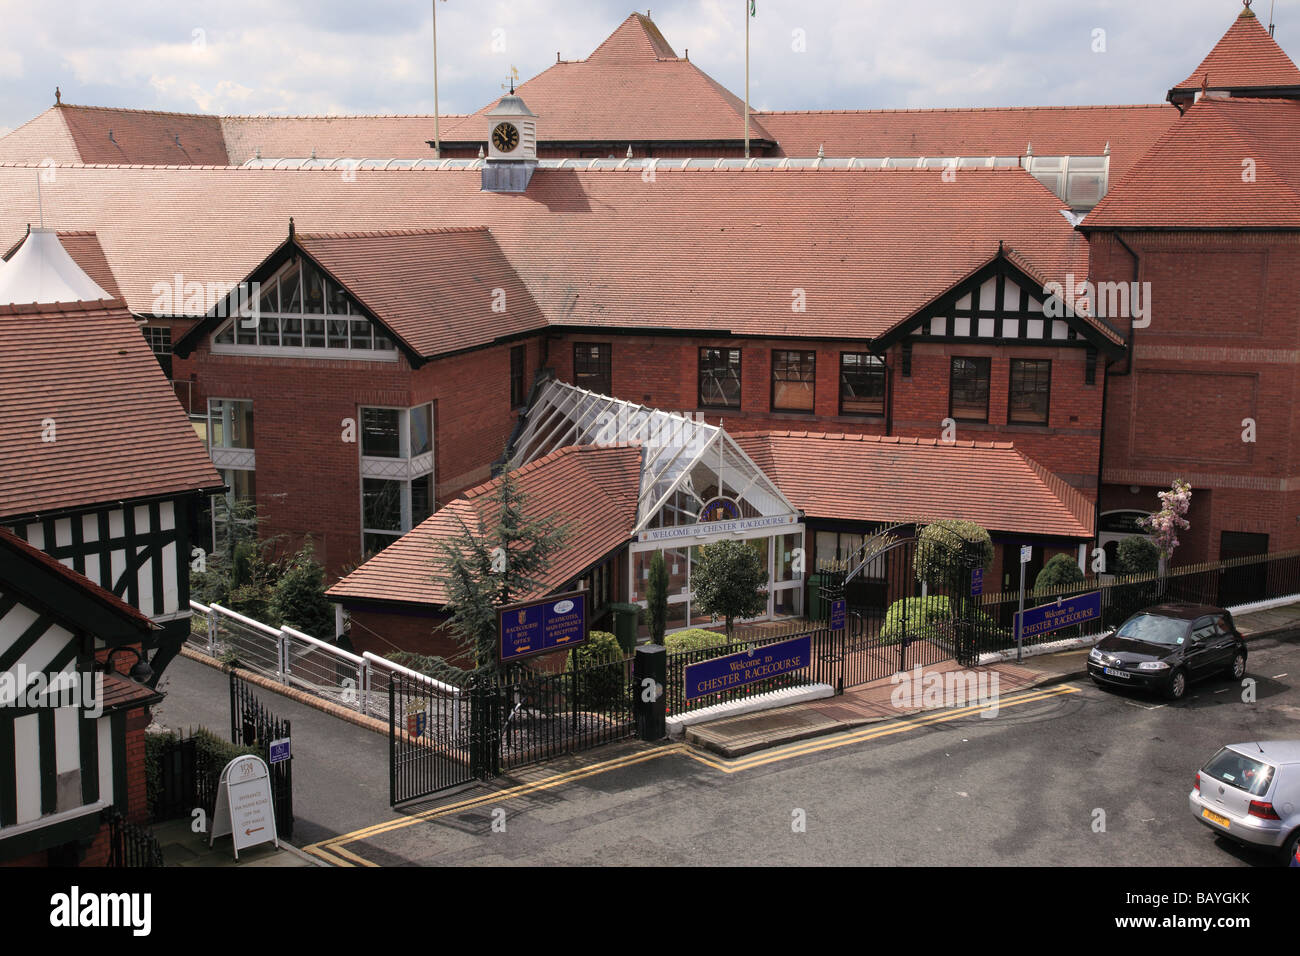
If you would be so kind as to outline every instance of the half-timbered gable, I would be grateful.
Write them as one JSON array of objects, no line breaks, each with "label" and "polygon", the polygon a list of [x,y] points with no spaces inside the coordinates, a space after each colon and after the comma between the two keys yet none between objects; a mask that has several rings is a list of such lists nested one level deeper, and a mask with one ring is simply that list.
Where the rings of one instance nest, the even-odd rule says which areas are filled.
[{"label": "half-timbered gable", "polygon": [[[102,830],[102,811],[112,805],[128,812],[132,803],[133,779],[144,771],[127,767],[128,714],[159,699],[158,694],[97,663],[96,652],[147,645],[157,627],[145,615],[10,532],[0,529],[0,861],[10,861],[49,849],[65,851],[49,862],[76,862]],[[134,730],[143,732],[143,718],[131,720]]]}]

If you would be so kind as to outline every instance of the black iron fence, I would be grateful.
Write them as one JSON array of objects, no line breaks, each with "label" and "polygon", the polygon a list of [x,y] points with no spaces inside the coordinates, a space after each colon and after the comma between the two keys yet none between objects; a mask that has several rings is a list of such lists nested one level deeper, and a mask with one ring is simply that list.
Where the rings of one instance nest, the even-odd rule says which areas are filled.
[{"label": "black iron fence", "polygon": [[394,805],[424,798],[445,789],[476,780],[487,780],[514,769],[635,736],[632,660],[619,656],[606,660],[583,660],[558,673],[515,666],[506,675],[459,689],[410,671],[395,672],[390,685],[390,800]]},{"label": "black iron fence", "polygon": [[[1165,575],[1151,574],[1122,577],[1087,578],[1079,583],[1025,593],[1026,610],[1093,591],[1101,591],[1101,620],[1023,639],[1025,647],[1111,630],[1140,609],[1163,602],[1181,602],[1230,607],[1300,594],[1300,550],[1174,568]],[[981,653],[1015,648],[1014,619],[1019,600],[1019,591],[986,594],[977,599],[978,607],[973,623]]]},{"label": "black iron fence", "polygon": [[271,746],[273,742],[291,736],[291,721],[276,718],[251,691],[248,685],[232,671],[230,676],[231,730],[232,742],[257,749],[269,767],[278,837],[291,840],[294,826],[292,757],[272,763]]},{"label": "black iron fence", "polygon": [[108,866],[113,867],[161,867],[165,865],[161,848],[150,829],[128,822],[117,807],[111,807],[108,812],[110,828],[110,852]]}]

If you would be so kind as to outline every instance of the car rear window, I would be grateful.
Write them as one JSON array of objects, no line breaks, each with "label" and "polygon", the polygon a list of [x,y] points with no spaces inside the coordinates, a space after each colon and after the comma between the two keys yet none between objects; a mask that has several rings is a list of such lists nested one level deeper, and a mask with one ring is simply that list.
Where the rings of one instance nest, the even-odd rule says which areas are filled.
[{"label": "car rear window", "polygon": [[1174,645],[1187,635],[1187,620],[1163,617],[1151,614],[1139,614],[1124,623],[1118,632],[1118,636],[1157,644]]},{"label": "car rear window", "polygon": [[1225,783],[1255,796],[1263,795],[1268,789],[1275,771],[1274,767],[1252,757],[1224,748],[1203,768],[1202,773],[1218,782]]}]

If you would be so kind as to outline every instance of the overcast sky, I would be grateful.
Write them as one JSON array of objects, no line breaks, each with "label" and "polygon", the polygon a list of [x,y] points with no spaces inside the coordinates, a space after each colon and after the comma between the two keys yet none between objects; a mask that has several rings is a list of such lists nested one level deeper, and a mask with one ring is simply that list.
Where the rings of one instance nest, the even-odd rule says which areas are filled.
[{"label": "overcast sky", "polygon": [[[0,134],[51,106],[56,84],[69,103],[197,112],[238,113],[432,113],[431,0],[116,0],[0,0]],[[950,107],[1161,102],[1167,89],[1191,73],[1241,10],[1240,0],[759,0],[752,21],[752,100],[756,109]],[[497,97],[511,65],[526,79],[554,63],[557,50],[566,59],[583,59],[635,8],[617,0],[438,0],[439,78],[442,113],[471,112]],[[744,0],[642,0],[672,46],[738,95],[744,95]],[[1295,58],[1300,54],[1300,0],[1276,0],[1277,41]],[[1254,8],[1266,24],[1271,0],[1256,0]]]}]

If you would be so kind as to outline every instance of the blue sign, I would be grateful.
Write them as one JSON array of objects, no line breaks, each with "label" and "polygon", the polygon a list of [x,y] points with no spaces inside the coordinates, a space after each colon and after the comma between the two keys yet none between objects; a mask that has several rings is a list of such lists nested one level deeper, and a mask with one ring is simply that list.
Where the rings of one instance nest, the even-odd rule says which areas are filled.
[{"label": "blue sign", "polygon": [[1016,625],[1023,639],[1049,633],[1067,627],[1101,619],[1101,591],[1098,590],[1034,608],[1015,614]]},{"label": "blue sign", "polygon": [[971,574],[971,596],[977,596],[982,595],[983,583],[983,568],[974,568]]},{"label": "blue sign", "polygon": [[690,700],[803,669],[811,663],[811,635],[800,637],[733,654],[688,665],[685,671],[685,698]]},{"label": "blue sign", "polygon": [[291,741],[288,737],[274,740],[270,744],[269,763],[273,765],[290,759],[291,753]]},{"label": "blue sign", "polygon": [[583,643],[587,639],[586,596],[583,591],[504,607],[498,610],[498,627],[500,639],[500,661],[505,662],[533,655],[561,650]]},{"label": "blue sign", "polygon": [[846,617],[846,599],[841,598],[832,602],[830,616],[830,626],[832,631],[839,631],[845,629]]}]

